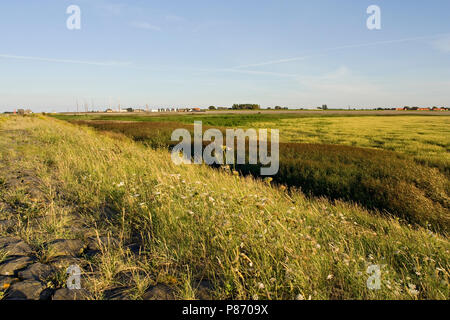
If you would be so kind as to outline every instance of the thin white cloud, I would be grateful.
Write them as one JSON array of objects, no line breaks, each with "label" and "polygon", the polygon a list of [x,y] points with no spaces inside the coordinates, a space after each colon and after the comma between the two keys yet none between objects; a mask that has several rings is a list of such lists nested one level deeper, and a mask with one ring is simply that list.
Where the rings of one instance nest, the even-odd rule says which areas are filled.
[{"label": "thin white cloud", "polygon": [[136,22],[132,22],[131,24],[133,27],[146,30],[161,31],[161,28],[158,26],[153,25],[147,22],[140,22],[134,21]]},{"label": "thin white cloud", "polygon": [[225,28],[226,26],[231,24],[232,22],[228,20],[224,20],[216,19],[214,20],[208,20],[201,22],[196,26],[194,27],[192,31],[196,33],[201,32],[207,30],[211,31],[210,30],[218,28]]},{"label": "thin white cloud", "polygon": [[184,18],[177,15],[170,14],[165,16],[165,19],[170,22],[181,22],[186,20]]},{"label": "thin white cloud", "polygon": [[127,8],[127,5],[126,4],[116,3],[112,3],[105,1],[103,3],[99,3],[98,6],[102,12],[103,13],[107,15],[116,16],[121,15],[123,11]]},{"label": "thin white cloud", "polygon": [[49,62],[59,63],[80,64],[90,65],[105,66],[126,66],[131,64],[130,62],[108,61],[85,61],[81,60],[61,59],[49,58],[41,57],[23,56],[4,54],[0,54],[0,58],[3,59],[26,60],[36,61]]},{"label": "thin white cloud", "polygon": [[298,76],[295,74],[283,73],[273,72],[257,71],[245,70],[229,68],[222,68],[224,69],[219,69],[201,70],[199,71],[214,72],[220,72],[237,73],[255,75],[267,75],[281,77],[291,77],[293,78]]},{"label": "thin white cloud", "polygon": [[305,81],[320,81],[337,79],[342,77],[349,76],[352,72],[345,66],[341,66],[336,70],[327,74],[314,77],[312,76],[305,77],[299,74],[291,73],[274,72],[266,71],[260,71],[239,69],[229,68],[205,69],[196,69],[194,70],[200,72],[215,73],[236,73],[252,75],[266,75],[270,76],[290,78],[296,80],[300,82]]},{"label": "thin white cloud", "polygon": [[[409,38],[399,39],[392,40],[382,41],[368,43],[347,45],[331,48],[326,49],[321,52],[309,55],[295,57],[275,60],[251,64],[236,66],[232,69],[243,69],[253,67],[263,66],[299,61],[308,59],[327,55],[332,52],[347,49],[368,47],[381,45],[392,44],[407,42],[425,40],[446,36],[447,36],[448,38],[449,34],[441,34],[437,35]],[[446,49],[450,47],[450,41],[441,43],[442,48]]]},{"label": "thin white cloud", "polygon": [[269,61],[251,64],[235,66],[233,69],[243,69],[253,67],[265,66],[267,65],[280,64],[290,62],[305,60],[309,58],[320,56],[325,54],[315,54],[317,55],[312,55],[296,57]]}]

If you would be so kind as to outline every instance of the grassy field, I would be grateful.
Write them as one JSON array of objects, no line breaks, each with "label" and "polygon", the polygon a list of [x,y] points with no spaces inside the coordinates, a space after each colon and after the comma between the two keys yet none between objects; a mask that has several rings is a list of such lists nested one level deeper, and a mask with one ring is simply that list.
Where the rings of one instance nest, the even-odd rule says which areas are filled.
[{"label": "grassy field", "polygon": [[[176,298],[193,299],[200,297],[199,282],[209,282],[208,298],[220,299],[449,299],[449,268],[450,244],[447,237],[424,228],[410,226],[388,216],[378,216],[355,204],[318,198],[308,198],[298,191],[290,190],[250,177],[243,177],[204,166],[174,166],[166,149],[154,150],[117,133],[101,132],[49,118],[33,117],[0,118],[0,201],[11,210],[0,210],[0,218],[7,218],[12,210],[20,222],[10,231],[32,244],[38,258],[45,262],[47,256],[43,244],[55,238],[85,238],[87,229],[92,234],[107,235],[119,245],[103,247],[100,253],[87,259],[85,285],[96,299],[103,299],[107,290],[125,286],[132,299],[140,299],[149,285],[164,284],[172,289]],[[368,290],[366,268],[374,264],[381,265],[381,290]],[[16,188],[10,187],[10,173],[20,171],[29,177]],[[30,188],[35,189],[38,197],[31,197]],[[83,225],[74,228],[75,221]],[[32,224],[37,219],[43,223]]]},{"label": "grassy field", "polygon": [[205,126],[235,128],[275,128],[280,130],[280,140],[284,142],[301,143],[318,143],[348,145],[362,147],[376,148],[404,153],[413,156],[416,160],[439,168],[445,171],[450,172],[450,116],[444,115],[429,116],[413,115],[359,115],[353,112],[347,115],[319,113],[315,114],[277,114],[255,114],[199,115],[142,116],[124,115],[94,115],[72,116],[58,115],[57,118],[65,120],[94,120],[148,122],[172,122],[192,125],[194,121],[201,120]]},{"label": "grassy field", "polygon": [[[450,117],[446,116],[369,116],[357,117],[316,117],[292,119],[279,119],[275,125],[280,131],[280,135],[284,141],[299,143],[319,143],[334,144],[383,149],[407,154],[424,163],[435,166],[448,171],[450,162]],[[254,121],[252,126],[264,128],[274,124],[274,122]]]},{"label": "grassy field", "polygon": [[[356,116],[353,112],[349,117],[335,116],[296,116],[280,114],[246,115],[238,118],[234,115],[222,116],[195,115],[155,117],[129,116],[140,121],[122,121],[126,116],[111,116],[110,120],[71,120],[78,124],[88,125],[100,130],[122,133],[153,148],[170,147],[177,143],[169,141],[172,131],[180,127],[186,128],[192,131],[192,125],[187,122],[200,119],[206,124],[211,126],[227,124],[247,128],[251,125],[257,128],[279,128],[283,142],[280,147],[280,170],[274,178],[277,183],[299,188],[308,195],[319,196],[356,202],[364,206],[401,219],[408,223],[418,224],[430,228],[434,231],[448,232],[450,228],[450,196],[448,138],[445,139],[447,116]],[[259,165],[253,166],[237,166],[241,173],[259,175]],[[447,147],[436,147],[437,143]],[[370,144],[376,140],[376,146]],[[182,118],[184,122],[177,122]]]}]

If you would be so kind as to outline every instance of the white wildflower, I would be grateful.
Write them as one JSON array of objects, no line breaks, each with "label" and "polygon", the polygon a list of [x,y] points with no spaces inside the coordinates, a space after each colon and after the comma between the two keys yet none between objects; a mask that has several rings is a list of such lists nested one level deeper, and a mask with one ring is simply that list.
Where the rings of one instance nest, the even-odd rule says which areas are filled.
[{"label": "white wildflower", "polygon": [[409,285],[408,283],[408,287],[407,289],[410,294],[414,296],[416,296],[420,293],[418,292],[420,291],[416,290],[416,285],[410,283]]},{"label": "white wildflower", "polygon": [[298,294],[296,297],[296,300],[305,300],[305,298],[302,294]]}]

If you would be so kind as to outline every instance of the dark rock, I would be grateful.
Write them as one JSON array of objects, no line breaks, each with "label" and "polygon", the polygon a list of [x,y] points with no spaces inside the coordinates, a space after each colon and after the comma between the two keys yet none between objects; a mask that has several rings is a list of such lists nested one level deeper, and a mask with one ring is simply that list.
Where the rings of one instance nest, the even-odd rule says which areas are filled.
[{"label": "dark rock", "polygon": [[14,277],[4,276],[0,276],[0,291],[8,289],[10,285],[14,283],[19,281],[20,280]]},{"label": "dark rock", "polygon": [[17,237],[3,237],[1,238],[0,239],[0,250],[7,252],[8,255],[12,256],[16,255],[17,256],[23,256],[31,254],[32,251],[28,244],[27,244],[19,238]]},{"label": "dark rock", "polygon": [[91,250],[87,249],[89,250],[84,251],[83,256],[84,257],[87,259],[90,259],[102,253],[100,252],[102,251],[96,250]]},{"label": "dark rock", "polygon": [[34,262],[33,258],[27,257],[16,257],[18,258],[14,258],[8,259],[0,264],[0,275],[6,276],[10,276],[15,275],[17,271],[23,269]]},{"label": "dark rock", "polygon": [[130,270],[123,270],[118,272],[117,272],[115,276],[114,277],[114,282],[128,285],[132,283],[136,277],[145,278],[147,274],[143,271],[139,270],[128,271]]},{"label": "dark rock", "polygon": [[[32,280],[24,280],[26,281],[19,282],[12,284],[8,290],[5,295],[5,300],[37,300],[41,299],[41,294],[42,294],[45,289],[46,288],[44,284],[38,281]],[[45,298],[45,293],[44,295],[42,298]]]},{"label": "dark rock", "polygon": [[9,245],[12,244],[16,243],[21,241],[21,239],[17,237],[0,237],[0,249]]},{"label": "dark rock", "polygon": [[105,236],[102,236],[98,238],[96,237],[89,237],[88,240],[88,249],[94,251],[100,251],[105,247],[115,246],[119,243],[116,239]]},{"label": "dark rock", "polygon": [[117,287],[119,288],[108,289],[110,290],[105,290],[103,293],[104,298],[107,300],[130,300],[130,296],[129,294],[130,288],[126,287]]},{"label": "dark rock", "polygon": [[53,257],[64,256],[74,256],[74,257],[78,256],[82,253],[85,248],[85,246],[81,240],[69,240],[59,239],[49,242],[47,246],[50,253]]},{"label": "dark rock", "polygon": [[31,254],[32,250],[28,244],[21,240],[17,242],[12,242],[8,243],[3,246],[0,247],[1,250],[7,253],[8,256],[27,256]]},{"label": "dark rock", "polygon": [[139,244],[130,244],[124,247],[131,251],[130,252],[136,255],[140,255],[144,250],[144,248]]},{"label": "dark rock", "polygon": [[60,256],[53,259],[49,262],[50,265],[57,269],[66,269],[70,266],[73,265],[77,265],[81,268],[86,264],[83,260],[69,256]]},{"label": "dark rock", "polygon": [[196,293],[195,294],[197,299],[202,300],[211,300],[212,298],[211,294],[213,289],[213,285],[211,281],[207,280],[203,280],[194,284],[194,288],[196,289]]},{"label": "dark rock", "polygon": [[40,295],[40,300],[51,300],[55,290],[51,288],[47,288],[43,290]]},{"label": "dark rock", "polygon": [[53,268],[51,266],[40,263],[36,263],[31,265],[24,270],[18,272],[18,275],[20,279],[31,280],[37,280],[44,281],[50,277],[54,272]]},{"label": "dark rock", "polygon": [[166,285],[162,284],[157,284],[157,285],[150,288],[147,291],[143,296],[143,300],[174,300],[175,296],[172,289]]},{"label": "dark rock", "polygon": [[87,290],[84,289],[76,290],[77,289],[71,290],[67,288],[64,288],[56,290],[53,296],[53,300],[89,300],[91,297]]}]

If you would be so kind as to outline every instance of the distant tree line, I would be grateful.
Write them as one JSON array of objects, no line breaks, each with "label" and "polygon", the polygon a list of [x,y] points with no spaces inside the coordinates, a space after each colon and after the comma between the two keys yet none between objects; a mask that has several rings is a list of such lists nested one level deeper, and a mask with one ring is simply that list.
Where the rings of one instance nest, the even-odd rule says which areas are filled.
[{"label": "distant tree line", "polygon": [[[287,110],[288,108],[287,107],[275,106],[274,109],[277,110]],[[270,109],[269,107],[268,109]]]},{"label": "distant tree line", "polygon": [[261,109],[260,105],[258,104],[234,104],[232,107],[232,109],[237,110],[257,110]]}]

